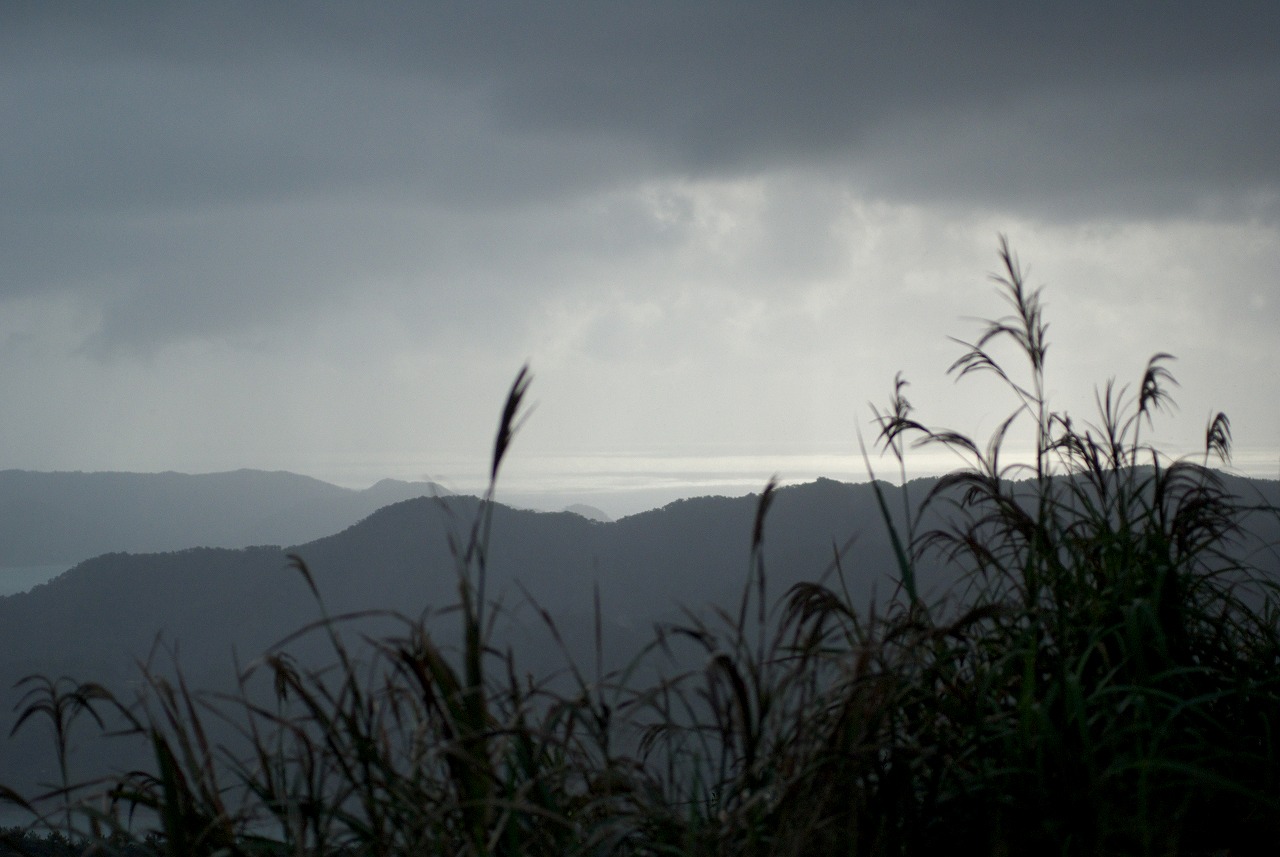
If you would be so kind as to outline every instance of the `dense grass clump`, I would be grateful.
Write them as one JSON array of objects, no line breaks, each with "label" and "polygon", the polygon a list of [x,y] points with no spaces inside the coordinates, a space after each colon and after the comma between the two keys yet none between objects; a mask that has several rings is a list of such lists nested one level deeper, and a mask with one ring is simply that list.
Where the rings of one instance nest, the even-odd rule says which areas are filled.
[{"label": "dense grass clump", "polygon": [[[1230,424],[1221,413],[1209,423],[1201,460],[1169,460],[1143,440],[1143,431],[1170,402],[1169,355],[1153,356],[1133,393],[1109,382],[1099,393],[1096,420],[1085,426],[1052,409],[1045,395],[1046,330],[1039,293],[1028,288],[1016,259],[1002,241],[1000,289],[1011,315],[989,323],[951,368],[958,377],[990,372],[1013,396],[1015,411],[984,447],[959,432],[918,423],[899,377],[888,409],[877,412],[878,446],[902,464],[912,444],[942,444],[966,461],[899,516],[880,503],[897,557],[898,594],[885,606],[851,604],[838,556],[830,573],[768,601],[764,540],[773,484],[760,495],[749,575],[740,602],[667,628],[621,673],[588,676],[571,657],[567,683],[524,678],[512,653],[495,648],[484,577],[493,492],[456,545],[461,646],[448,650],[423,621],[397,616],[402,632],[351,643],[343,633],[349,617],[321,616],[298,634],[326,634],[334,663],[322,670],[303,668],[278,646],[243,671],[238,695],[206,697],[150,671],[143,702],[128,706],[97,685],[31,680],[22,720],[46,718],[54,725],[62,787],[41,798],[5,794],[65,844],[106,853],[353,855],[562,855],[1271,854],[1280,838],[1280,754],[1272,733],[1280,719],[1280,639],[1274,587],[1233,551],[1249,508],[1224,488],[1208,461],[1229,456]],[[72,719],[109,710],[149,740],[151,765],[99,783],[67,783],[64,737]],[[529,377],[522,371],[507,397],[493,454],[493,481],[520,420]],[[962,582],[939,599],[922,592],[919,571],[942,564]],[[1025,425],[1035,454],[1017,463],[1002,463],[1006,438]],[[244,749],[214,746],[205,724],[211,716],[236,726]],[[645,682],[653,664],[688,661],[691,647],[699,666]],[[29,831],[9,831],[15,847],[55,854]],[[993,353],[1007,343],[1024,366],[1005,365]]]}]

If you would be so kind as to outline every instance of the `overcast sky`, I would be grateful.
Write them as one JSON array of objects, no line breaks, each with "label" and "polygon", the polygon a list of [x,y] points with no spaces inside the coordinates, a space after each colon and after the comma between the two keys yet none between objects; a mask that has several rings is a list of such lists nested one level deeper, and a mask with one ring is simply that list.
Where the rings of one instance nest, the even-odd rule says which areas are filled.
[{"label": "overcast sky", "polygon": [[865,479],[856,439],[903,370],[920,419],[986,436],[1015,405],[986,382],[954,384],[945,371],[984,318],[1004,312],[990,279],[1003,232],[1045,294],[1050,330],[1049,388],[1057,406],[1088,417],[1097,383],[1137,381],[1151,353],[1173,352],[1179,408],[1155,433],[1171,450],[1196,448],[1218,409],[1232,417],[1240,469],[1275,478],[1280,470],[1280,380],[1274,364],[1280,315],[1280,3],[936,3],[344,3],[74,4],[5,2],[0,17],[0,467],[52,470],[288,469],[359,488],[385,476],[478,487],[506,387],[528,360],[536,407],[513,449],[510,496],[583,497],[616,514],[676,494],[757,490],[768,477]]}]

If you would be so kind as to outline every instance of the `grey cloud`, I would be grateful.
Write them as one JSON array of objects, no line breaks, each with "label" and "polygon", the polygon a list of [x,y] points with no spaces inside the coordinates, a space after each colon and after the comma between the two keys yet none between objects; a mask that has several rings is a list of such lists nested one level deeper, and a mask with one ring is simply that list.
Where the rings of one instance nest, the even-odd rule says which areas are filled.
[{"label": "grey cloud", "polygon": [[[1008,165],[1018,185],[1031,161],[1041,181],[1012,200],[1085,192],[1105,204],[1114,171],[1140,184],[1176,179],[1185,189],[1172,204],[1221,186],[1276,189],[1277,165],[1266,153],[1280,126],[1266,96],[1280,86],[1280,57],[1271,45],[1280,17],[1274,4],[1193,4],[1163,9],[1095,4],[627,4],[560,4],[542,6],[197,4],[100,11],[78,6],[61,14],[27,11],[35,20],[8,27],[10,102],[38,144],[68,120],[95,133],[67,150],[100,167],[133,155],[154,179],[176,193],[189,181],[227,193],[403,182],[430,196],[509,195],[618,180],[648,155],[647,170],[724,173],[824,158],[859,163],[880,192],[979,194]],[[968,160],[944,156],[958,121],[966,119],[997,144],[987,160],[971,149]],[[939,164],[924,183],[877,166],[904,146]],[[63,78],[12,79],[49,65]],[[562,148],[560,161],[533,145],[540,139]],[[1096,179],[1081,174],[1101,163]],[[1000,157],[1012,145],[1019,157]]]},{"label": "grey cloud", "polygon": [[352,193],[394,201],[418,201],[473,206],[495,198],[509,204],[530,197],[558,196],[611,168],[621,146],[597,154],[580,141],[523,133],[500,133],[476,105],[431,83],[367,77],[341,69],[304,66],[272,71],[261,80],[229,67],[203,77],[184,67],[122,68],[85,69],[94,78],[90,84],[61,72],[37,74],[36,92],[11,87],[4,113],[16,119],[0,136],[13,168],[4,172],[3,191],[30,211],[128,211],[142,207],[180,209]]},{"label": "grey cloud", "polygon": [[[659,221],[613,193],[651,180],[797,174],[805,191],[777,197],[758,251],[724,265],[717,278],[818,277],[837,251],[827,235],[840,192],[865,192],[891,200],[995,207],[1048,220],[1098,216],[1275,216],[1280,182],[1280,113],[1271,105],[1280,86],[1279,7],[1273,4],[1182,4],[1175,9],[1087,4],[990,4],[570,3],[520,7],[482,4],[7,4],[0,13],[0,296],[72,289],[100,302],[102,326],[85,346],[97,354],[263,326],[325,308],[362,289],[383,290],[409,318],[440,326],[493,316],[507,333],[536,297],[591,277],[596,259],[640,260],[679,250],[691,224]],[[827,198],[807,195],[816,181],[830,188]]]},{"label": "grey cloud", "polygon": [[[633,205],[593,200],[581,205],[541,206],[513,211],[466,210],[381,206],[358,198],[327,203],[238,207],[164,217],[108,218],[98,222],[97,283],[89,288],[102,307],[101,324],[82,346],[89,353],[105,357],[118,352],[146,354],[173,340],[221,338],[240,330],[257,338],[288,335],[297,326],[354,303],[394,317],[408,339],[435,343],[474,336],[477,331],[508,342],[521,334],[523,322],[537,302],[561,290],[581,288],[608,265],[637,261],[677,249],[683,233],[665,230]],[[89,279],[95,270],[71,253],[62,270]],[[63,235],[43,237],[39,247],[48,253]]]}]

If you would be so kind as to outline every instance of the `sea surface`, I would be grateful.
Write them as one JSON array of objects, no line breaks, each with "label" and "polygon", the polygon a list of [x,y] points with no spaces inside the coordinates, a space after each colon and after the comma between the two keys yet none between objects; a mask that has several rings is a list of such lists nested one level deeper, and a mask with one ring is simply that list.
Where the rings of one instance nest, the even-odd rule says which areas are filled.
[{"label": "sea surface", "polygon": [[[824,477],[846,482],[865,482],[872,476],[896,484],[906,480],[945,474],[967,463],[956,452],[935,446],[908,448],[904,465],[873,447],[874,434],[866,440],[869,448],[865,459],[852,442],[853,451],[829,449],[806,454],[770,454],[748,449],[740,454],[659,454],[645,451],[580,455],[529,454],[517,451],[503,464],[497,495],[502,503],[553,512],[575,503],[592,504],[615,519],[658,507],[677,499],[707,495],[740,496],[761,491],[771,478],[784,486]],[[489,462],[477,460],[428,463],[407,454],[400,458],[376,461],[328,462],[325,467],[303,467],[299,470],[347,487],[363,488],[384,477],[433,481],[456,493],[482,494],[487,484]],[[1280,449],[1268,448],[1236,449],[1228,472],[1253,478],[1276,479],[1280,474]],[[1000,464],[1029,464],[1035,460],[1030,451],[1006,448],[1001,451]],[[1175,448],[1170,454],[1202,462],[1203,453]],[[1210,466],[1221,467],[1220,461],[1209,459]]]}]

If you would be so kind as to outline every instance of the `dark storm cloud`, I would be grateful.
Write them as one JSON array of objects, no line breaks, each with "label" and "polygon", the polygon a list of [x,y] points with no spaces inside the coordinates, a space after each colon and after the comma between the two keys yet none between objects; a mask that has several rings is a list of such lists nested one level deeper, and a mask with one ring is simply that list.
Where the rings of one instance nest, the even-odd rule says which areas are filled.
[{"label": "dark storm cloud", "polygon": [[100,350],[277,321],[373,283],[417,282],[438,293],[435,317],[466,316],[468,304],[502,292],[507,313],[518,313],[520,291],[550,286],[587,256],[618,257],[681,241],[617,207],[594,219],[583,201],[648,180],[742,176],[791,169],[826,172],[833,181],[898,201],[998,207],[1042,217],[1275,214],[1280,130],[1279,7],[1274,4],[1182,5],[939,3],[908,4],[763,3],[359,4],[7,4],[0,15],[0,295],[72,290],[100,304],[102,325],[88,345]]},{"label": "dark storm cloud", "polygon": [[[508,198],[622,179],[638,170],[734,171],[826,156],[870,164],[901,151],[973,167],[985,148],[989,178],[1008,167],[1018,179],[1035,163],[1044,180],[1025,195],[1072,191],[1083,182],[1099,195],[1124,171],[1133,183],[1174,181],[1183,194],[1216,193],[1222,188],[1275,190],[1278,166],[1272,151],[1280,123],[1272,106],[1280,85],[1280,9],[1273,4],[1185,4],[1160,8],[1134,4],[802,4],[541,4],[230,4],[31,6],[10,10],[4,31],[7,129],[8,187],[55,200],[163,196],[207,200],[335,187],[407,187],[436,198]],[[924,163],[929,182],[947,184],[944,168]],[[634,163],[641,150],[655,161]]]}]

